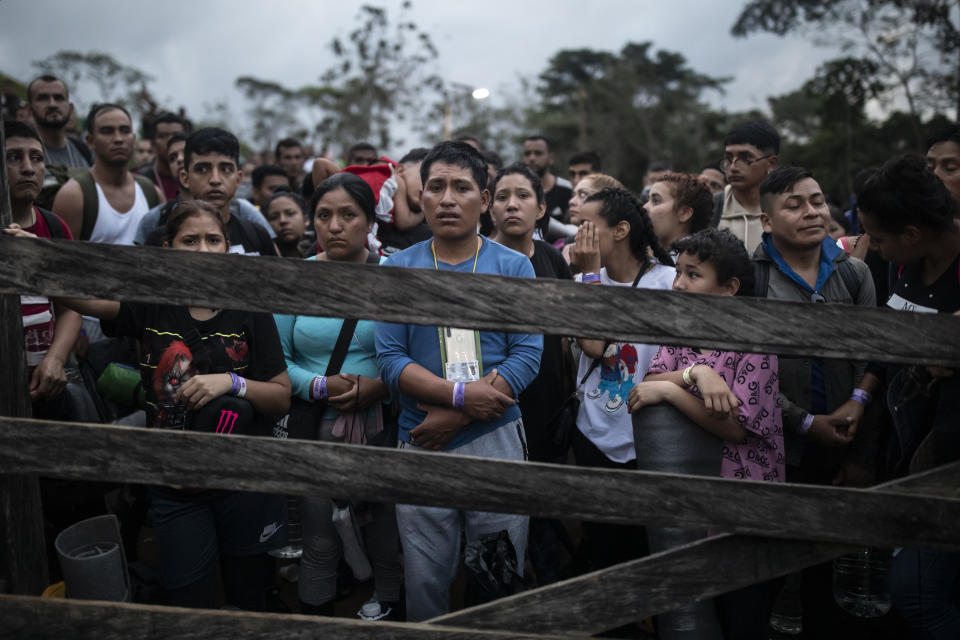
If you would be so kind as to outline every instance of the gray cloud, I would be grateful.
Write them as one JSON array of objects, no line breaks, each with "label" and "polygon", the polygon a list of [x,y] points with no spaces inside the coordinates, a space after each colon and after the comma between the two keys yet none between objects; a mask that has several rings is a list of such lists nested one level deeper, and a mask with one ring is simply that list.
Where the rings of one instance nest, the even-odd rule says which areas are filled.
[{"label": "gray cloud", "polygon": [[[4,71],[26,81],[35,73],[29,64],[62,49],[104,51],[157,77],[152,87],[169,106],[184,104],[193,117],[204,116],[204,105],[226,100],[234,116],[242,115],[245,105],[232,83],[240,74],[269,78],[291,87],[314,83],[327,66],[330,56],[325,46],[334,35],[343,35],[352,27],[358,4],[301,0],[231,2],[227,0],[166,0],[162,3],[113,0],[58,1],[54,0],[8,0],[0,2],[0,55]],[[728,32],[738,10],[712,0],[676,0],[670,3],[645,0],[542,1],[494,0],[478,5],[435,0],[415,0],[413,19],[432,36],[440,52],[439,68],[449,80],[492,89],[497,100],[497,90],[514,84],[517,74],[532,77],[544,69],[550,56],[562,48],[620,49],[626,42],[652,41],[657,48],[681,52],[695,70],[711,75],[733,77],[725,96],[712,96],[713,104],[731,109],[766,108],[766,97],[794,89],[812,75],[817,65],[837,52],[804,41],[763,36],[735,40]],[[382,2],[395,14],[401,0]]]}]

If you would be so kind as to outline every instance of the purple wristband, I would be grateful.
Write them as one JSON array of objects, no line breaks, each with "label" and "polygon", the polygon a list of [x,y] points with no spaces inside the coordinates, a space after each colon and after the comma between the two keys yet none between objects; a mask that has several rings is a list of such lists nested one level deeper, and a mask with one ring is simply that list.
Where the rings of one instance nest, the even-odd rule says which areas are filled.
[{"label": "purple wristband", "polygon": [[465,399],[465,382],[456,382],[453,391],[453,399],[452,403],[454,408],[463,411]]},{"label": "purple wristband", "polygon": [[871,400],[871,395],[867,391],[857,388],[855,388],[852,392],[850,399],[855,401],[862,405],[862,406],[866,406]]},{"label": "purple wristband", "polygon": [[601,282],[601,275],[598,273],[583,273],[581,281],[585,284],[592,284]]},{"label": "purple wristband", "polygon": [[803,420],[800,426],[800,430],[801,434],[806,434],[811,427],[814,420],[814,415],[808,413]]},{"label": "purple wristband", "polygon": [[231,389],[229,392],[230,395],[236,396],[238,392],[239,388],[239,376],[231,371],[229,374],[231,378]]},{"label": "purple wristband", "polygon": [[326,376],[318,376],[313,379],[311,393],[314,400],[327,400],[327,395]]}]

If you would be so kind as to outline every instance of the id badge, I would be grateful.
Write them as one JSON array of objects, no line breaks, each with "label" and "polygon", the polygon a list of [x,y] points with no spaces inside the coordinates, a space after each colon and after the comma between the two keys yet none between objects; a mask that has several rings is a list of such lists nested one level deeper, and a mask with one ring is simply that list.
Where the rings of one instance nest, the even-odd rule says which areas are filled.
[{"label": "id badge", "polygon": [[479,334],[475,330],[452,328],[441,328],[445,378],[449,381],[456,382],[470,382],[480,380],[482,371],[478,347]]}]

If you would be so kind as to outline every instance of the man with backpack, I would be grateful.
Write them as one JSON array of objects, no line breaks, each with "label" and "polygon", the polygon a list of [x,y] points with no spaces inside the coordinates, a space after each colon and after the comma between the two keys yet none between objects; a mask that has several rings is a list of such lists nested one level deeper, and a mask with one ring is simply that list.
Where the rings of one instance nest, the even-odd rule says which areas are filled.
[{"label": "man with backpack", "polygon": [[[33,416],[64,420],[70,412],[65,391],[67,383],[65,364],[81,328],[80,315],[41,296],[21,296],[21,304]],[[27,124],[14,121],[4,121],[6,165],[13,219],[13,230],[19,229],[42,238],[73,239],[70,230],[63,220],[52,213],[34,205],[34,200],[40,192],[44,177],[44,147],[38,133]]]},{"label": "man with backpack", "polygon": [[[830,216],[824,194],[808,169],[784,166],[771,171],[759,185],[763,235],[753,257],[756,271],[756,294],[760,297],[812,304],[853,304],[870,308],[875,306],[874,283],[866,264],[842,251],[828,235]],[[847,360],[800,357],[784,357],[780,359],[780,398],[782,409],[787,481],[811,484],[861,486],[872,484],[877,464],[877,431],[874,419],[856,420],[863,413],[855,409],[869,404],[871,395],[861,388],[867,363]],[[839,637],[831,634],[834,629],[856,627],[857,622],[834,603],[831,588],[831,564],[825,563],[802,571],[803,631],[811,637]]]},{"label": "man with backpack", "polygon": [[91,169],[72,178],[59,190],[53,202],[53,210],[67,222],[74,236],[79,239],[110,244],[132,244],[140,220],[150,208],[164,201],[163,193],[146,177],[133,174],[127,167],[133,153],[135,137],[129,112],[118,104],[100,104],[92,106],[87,119],[87,142],[93,148],[95,159]]}]

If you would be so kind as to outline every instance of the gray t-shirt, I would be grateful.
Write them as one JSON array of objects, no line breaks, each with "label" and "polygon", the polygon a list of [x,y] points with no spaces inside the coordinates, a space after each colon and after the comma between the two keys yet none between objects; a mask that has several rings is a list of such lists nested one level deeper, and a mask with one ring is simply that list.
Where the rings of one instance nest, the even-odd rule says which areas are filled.
[{"label": "gray t-shirt", "polygon": [[78,148],[77,144],[68,138],[65,147],[57,149],[51,147],[45,146],[45,163],[64,165],[71,168],[90,168],[90,164]]},{"label": "gray t-shirt", "polygon": [[54,165],[61,165],[69,168],[88,169],[91,165],[79,149],[76,143],[68,138],[63,148],[57,149],[44,145],[45,155],[45,186],[49,184],[55,184],[56,180],[50,171],[50,167]]}]

